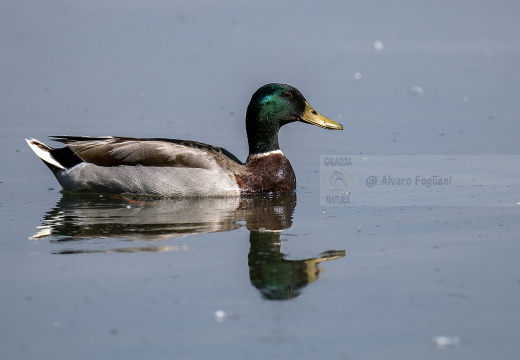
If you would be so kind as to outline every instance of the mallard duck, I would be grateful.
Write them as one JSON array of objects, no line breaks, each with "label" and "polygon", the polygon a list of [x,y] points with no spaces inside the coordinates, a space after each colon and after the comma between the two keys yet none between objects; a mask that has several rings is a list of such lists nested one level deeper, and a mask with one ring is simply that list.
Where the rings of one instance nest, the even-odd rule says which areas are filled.
[{"label": "mallard duck", "polygon": [[52,171],[63,188],[69,191],[90,191],[104,193],[128,193],[167,196],[237,196],[241,194],[287,192],[295,190],[296,184],[295,174],[289,161],[281,151],[278,142],[278,133],[281,126],[297,121],[315,125],[326,129],[343,130],[342,125],[321,115],[309,104],[298,90],[290,85],[273,83],[262,86],[253,95],[246,112],[246,129],[250,153],[245,163],[223,148],[194,141],[158,138],[67,136],[50,136],[53,140],[66,144],[64,148],[52,148],[35,139],[26,139],[29,146]]}]

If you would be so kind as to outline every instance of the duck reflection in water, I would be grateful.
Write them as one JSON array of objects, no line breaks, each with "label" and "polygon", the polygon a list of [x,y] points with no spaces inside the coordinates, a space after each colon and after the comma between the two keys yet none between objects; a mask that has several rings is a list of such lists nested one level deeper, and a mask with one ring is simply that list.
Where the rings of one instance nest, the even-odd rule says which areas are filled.
[{"label": "duck reflection in water", "polygon": [[316,280],[320,272],[319,263],[326,261],[344,257],[346,251],[326,251],[315,257],[302,260],[286,260],[286,255],[281,252],[281,238],[282,230],[290,228],[292,224],[292,217],[296,203],[296,197],[294,193],[275,198],[255,198],[253,202],[255,211],[251,212],[246,217],[247,227],[250,231],[250,249],[248,257],[249,272],[251,282],[261,293],[264,298],[272,300],[287,300],[299,296],[302,288]]},{"label": "duck reflection in water", "polygon": [[[61,254],[157,252],[186,250],[187,246],[167,245],[157,245],[157,241],[164,241],[197,234],[233,230],[243,226],[244,219],[249,232],[250,248],[248,258],[250,281],[266,299],[279,300],[291,299],[299,295],[302,288],[316,280],[320,272],[319,263],[345,256],[345,251],[326,251],[315,257],[301,260],[288,260],[281,250],[281,238],[282,231],[291,227],[293,214],[296,204],[296,194],[292,193],[273,196],[259,196],[244,198],[188,198],[172,199],[115,195],[72,194],[64,193],[56,206],[45,214],[42,223],[32,240],[48,239],[61,248],[52,253]],[[106,242],[88,240],[108,239]]]}]

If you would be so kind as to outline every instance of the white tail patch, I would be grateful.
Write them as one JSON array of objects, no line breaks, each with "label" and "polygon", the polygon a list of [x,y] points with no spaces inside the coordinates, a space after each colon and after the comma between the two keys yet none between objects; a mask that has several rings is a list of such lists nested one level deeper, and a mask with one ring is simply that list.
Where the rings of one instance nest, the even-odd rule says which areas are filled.
[{"label": "white tail patch", "polygon": [[29,146],[34,152],[37,156],[45,162],[54,166],[61,169],[65,170],[65,167],[58,162],[51,156],[50,152],[51,148],[39,141],[33,138],[29,139],[25,139]]}]

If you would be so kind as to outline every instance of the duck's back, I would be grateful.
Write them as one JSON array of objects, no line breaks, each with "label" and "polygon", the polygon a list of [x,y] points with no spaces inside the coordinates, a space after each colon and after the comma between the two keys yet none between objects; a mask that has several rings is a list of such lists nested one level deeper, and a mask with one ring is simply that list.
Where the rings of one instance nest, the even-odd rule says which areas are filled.
[{"label": "duck's back", "polygon": [[49,166],[64,189],[76,191],[80,190],[100,192],[146,194],[166,196],[220,196],[239,195],[240,191],[233,173],[240,172],[244,165],[225,149],[197,142],[171,139],[145,139],[114,137],[93,137],[61,136],[54,139],[67,144],[66,148],[52,149],[37,141],[40,151],[47,151],[49,157],[53,160],[51,164],[39,155]]}]

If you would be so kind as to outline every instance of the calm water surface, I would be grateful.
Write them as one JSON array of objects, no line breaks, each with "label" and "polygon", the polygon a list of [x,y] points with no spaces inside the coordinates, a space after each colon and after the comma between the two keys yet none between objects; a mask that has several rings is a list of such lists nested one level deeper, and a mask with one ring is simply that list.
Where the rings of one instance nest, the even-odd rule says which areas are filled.
[{"label": "calm water surface", "polygon": [[[519,4],[510,1],[426,2],[401,1],[391,3],[333,1],[322,5],[272,2],[248,4],[231,1],[141,4],[133,1],[44,3],[8,2],[0,3],[0,151],[0,219],[3,230],[0,243],[0,344],[5,359],[95,359],[259,359],[263,358],[390,359],[519,359],[520,322],[520,208],[519,125],[520,43]],[[24,143],[25,136],[47,141],[46,135],[69,134],[186,138],[223,146],[243,160],[248,156],[243,117],[251,95],[260,85],[273,81],[290,83],[298,87],[317,110],[345,125],[344,132],[330,132],[302,124],[292,124],[281,129],[280,144],[296,171],[299,186],[295,195],[241,199],[166,199],[61,193],[55,178]],[[442,189],[416,207],[407,205],[406,192],[393,192],[387,204],[320,206],[320,155],[343,156],[414,155],[497,156],[492,171],[479,161],[459,174],[466,182]],[[484,195],[489,206],[465,206],[465,198]],[[402,163],[387,170],[409,174],[414,165]]]}]

